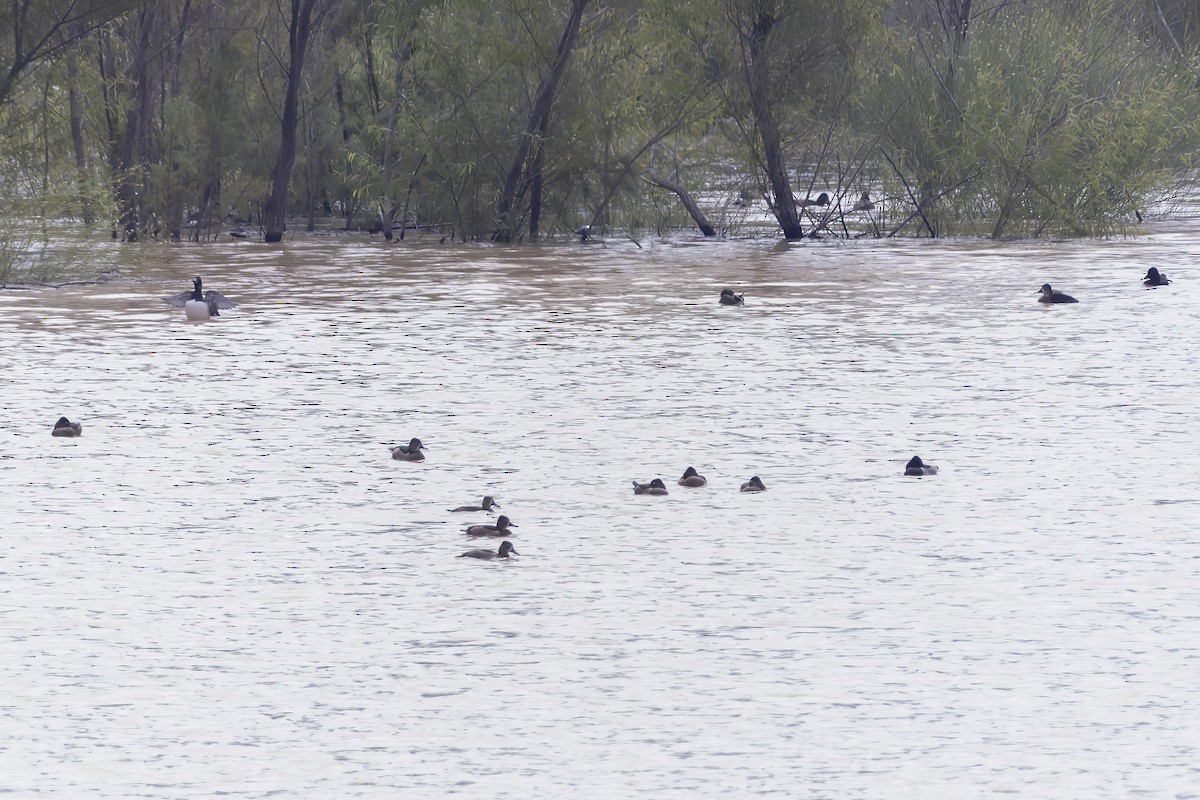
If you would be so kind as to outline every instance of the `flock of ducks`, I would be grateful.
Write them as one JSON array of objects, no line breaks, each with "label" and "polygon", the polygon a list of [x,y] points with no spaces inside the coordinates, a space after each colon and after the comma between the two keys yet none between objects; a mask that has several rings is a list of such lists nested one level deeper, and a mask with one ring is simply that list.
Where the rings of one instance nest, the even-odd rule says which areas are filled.
[{"label": "flock of ducks", "polygon": [[[1079,301],[1070,295],[1060,291],[1055,290],[1047,283],[1042,285],[1038,302],[1043,303],[1076,303]],[[1161,273],[1156,267],[1150,267],[1142,281],[1144,286],[1153,287],[1169,285],[1171,282],[1167,277],[1165,273]]]},{"label": "flock of ducks", "polygon": [[[663,480],[659,478],[655,478],[648,482],[644,483],[632,480],[633,494],[638,495],[664,496],[670,494]],[[676,484],[689,488],[699,488],[707,485],[707,479],[696,471],[694,467],[688,466]],[[765,491],[766,487],[758,476],[754,476],[740,486],[740,492],[758,492]]]}]

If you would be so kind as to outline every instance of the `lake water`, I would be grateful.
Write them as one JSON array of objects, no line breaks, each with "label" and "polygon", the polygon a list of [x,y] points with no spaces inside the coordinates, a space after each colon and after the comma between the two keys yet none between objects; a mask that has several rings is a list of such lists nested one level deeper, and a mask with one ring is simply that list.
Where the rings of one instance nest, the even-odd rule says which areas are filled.
[{"label": "lake water", "polygon": [[[1200,337],[1197,221],[1182,221],[1133,240],[1024,244],[942,241],[781,243],[680,241],[506,248],[312,237],[287,243],[127,248],[117,277],[101,285],[0,293],[0,795],[49,798],[736,798],[1200,798]],[[491,493],[513,520],[519,558],[497,564],[456,557],[474,542],[461,529],[490,515],[447,512]],[[241,304],[210,323],[190,323],[160,298],[189,288],[192,274]],[[393,462],[387,449],[417,435],[428,445],[425,463]],[[1078,297],[1078,305],[1044,306],[1035,301],[1043,281]],[[912,454],[942,467],[933,478],[901,477]],[[666,480],[669,497],[633,496],[630,481]],[[84,424],[76,441],[49,436],[61,414]],[[1147,291],[1139,281],[1153,264],[1176,284]],[[689,464],[709,478],[703,490],[674,485]],[[724,286],[746,293],[745,308],[716,304]],[[750,475],[762,476],[767,493],[738,493]]]}]

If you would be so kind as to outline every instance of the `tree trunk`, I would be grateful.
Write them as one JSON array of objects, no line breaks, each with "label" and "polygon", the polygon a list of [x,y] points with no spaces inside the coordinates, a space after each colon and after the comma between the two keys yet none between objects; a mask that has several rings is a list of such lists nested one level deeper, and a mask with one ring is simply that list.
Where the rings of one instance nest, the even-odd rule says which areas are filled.
[{"label": "tree trunk", "polygon": [[79,90],[78,65],[74,48],[69,48],[66,55],[68,75],[68,93],[70,120],[70,129],[79,184],[79,199],[83,222],[88,225],[95,223],[95,214],[88,191],[90,180],[88,173],[87,152],[83,132],[83,110]]},{"label": "tree trunk", "polygon": [[299,94],[305,57],[310,38],[323,16],[324,0],[291,0],[289,32],[290,61],[281,124],[280,144],[273,170],[271,192],[263,209],[264,238],[266,242],[280,242],[286,227],[287,192],[296,152]]},{"label": "tree trunk", "polygon": [[517,228],[514,211],[515,201],[519,193],[521,176],[525,170],[532,143],[543,117],[548,118],[558,85],[570,56],[579,30],[584,12],[590,0],[573,0],[571,11],[557,48],[555,61],[550,71],[542,81],[527,119],[526,128],[519,140],[518,149],[506,178],[497,206],[497,226],[493,234],[493,241],[509,242],[516,238]]},{"label": "tree trunk", "polygon": [[678,179],[678,175],[668,179],[659,175],[648,168],[645,173],[647,180],[654,185],[672,192],[677,195],[691,217],[705,237],[714,237],[718,234],[687,190]]},{"label": "tree trunk", "polygon": [[766,11],[759,9],[748,33],[744,34],[746,53],[745,72],[751,107],[756,129],[762,144],[767,179],[771,193],[771,207],[787,240],[798,239],[805,236],[792,192],[782,147],[782,136],[774,116],[773,101],[770,94],[769,50],[768,40],[776,18]]},{"label": "tree trunk", "polygon": [[116,196],[120,213],[120,229],[125,241],[136,241],[139,233],[141,208],[138,186],[139,145],[142,140],[143,124],[149,114],[152,97],[148,71],[150,42],[157,7],[152,5],[144,9],[139,16],[137,38],[130,70],[130,105],[126,114],[125,127],[118,167]]}]

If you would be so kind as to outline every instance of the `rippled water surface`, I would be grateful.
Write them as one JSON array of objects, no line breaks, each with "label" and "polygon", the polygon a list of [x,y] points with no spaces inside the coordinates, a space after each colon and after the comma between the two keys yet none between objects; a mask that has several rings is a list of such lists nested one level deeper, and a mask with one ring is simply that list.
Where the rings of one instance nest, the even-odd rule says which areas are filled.
[{"label": "rippled water surface", "polygon": [[[937,241],[825,243],[681,242],[506,249],[332,239],[137,249],[111,282],[0,294],[0,794],[51,798],[738,797],[823,798],[1200,797],[1200,485],[1200,343],[1197,223],[1178,223],[1133,241],[1021,244]],[[446,511],[492,493],[516,524],[517,559],[499,564],[455,557],[473,545],[461,528],[486,517]],[[212,323],[189,323],[160,297],[188,288],[193,274],[241,304]],[[417,435],[429,447],[423,464],[391,461],[388,448]],[[1078,305],[1042,307],[1035,294],[1045,280],[1079,298]],[[900,476],[913,453],[942,467],[934,478]],[[633,496],[630,480],[666,479],[669,497]],[[48,435],[60,414],[84,424],[77,441]],[[1152,264],[1177,282],[1149,291],[1139,281]],[[703,490],[674,485],[689,464],[710,479]],[[746,292],[744,309],[716,305],[722,286]],[[750,475],[762,476],[767,493],[738,493]]]}]

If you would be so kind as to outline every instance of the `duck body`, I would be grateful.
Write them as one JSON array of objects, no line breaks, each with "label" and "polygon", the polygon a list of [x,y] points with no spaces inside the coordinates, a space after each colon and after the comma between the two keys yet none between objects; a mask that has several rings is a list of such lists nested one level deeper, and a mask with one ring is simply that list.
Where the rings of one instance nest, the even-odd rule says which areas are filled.
[{"label": "duck body", "polygon": [[924,476],[937,474],[939,470],[937,466],[925,464],[919,456],[915,456],[906,463],[904,476]]},{"label": "duck body", "polygon": [[62,417],[56,422],[52,432],[52,436],[59,437],[77,437],[81,435],[82,431],[82,427],[80,423],[72,423],[66,417]]},{"label": "duck body", "polygon": [[667,495],[668,491],[664,482],[660,479],[656,478],[649,482],[644,484],[633,481],[633,490],[635,495],[653,495],[660,496]]},{"label": "duck body", "polygon": [[822,191],[816,199],[806,198],[798,201],[798,205],[801,207],[818,206],[829,206],[830,200],[828,193]]},{"label": "duck body", "polygon": [[474,549],[463,553],[458,557],[473,558],[483,560],[497,560],[508,559],[510,555],[520,555],[509,540],[501,543],[498,551],[483,549]]},{"label": "duck body", "polygon": [[235,308],[236,304],[214,290],[203,291],[201,276],[195,276],[193,280],[194,286],[193,290],[166,298],[166,302],[173,306],[182,307],[188,320],[193,321],[203,321],[213,317],[219,316],[219,310]]},{"label": "duck body", "polygon": [[1160,273],[1156,267],[1150,267],[1143,281],[1143,285],[1150,287],[1169,285],[1171,282],[1167,277],[1165,273]]},{"label": "duck body", "polygon": [[505,515],[500,515],[493,526],[486,524],[469,526],[465,531],[466,535],[474,537],[500,537],[510,535],[510,527],[519,527],[514,523]]},{"label": "duck body", "polygon": [[416,462],[424,461],[425,457],[422,451],[424,447],[420,439],[413,437],[407,445],[399,445],[391,448],[391,456],[393,460]]},{"label": "duck body", "polygon": [[853,207],[852,211],[869,211],[874,210],[875,204],[871,199],[868,192],[864,191],[859,200]]},{"label": "duck body", "polygon": [[750,480],[742,484],[741,483],[740,492],[748,493],[765,491],[766,487],[758,476],[753,476]]},{"label": "duck body", "polygon": [[1041,295],[1038,302],[1043,303],[1077,303],[1078,301],[1073,297],[1063,292],[1059,291],[1053,290],[1050,284],[1046,283],[1041,288]]},{"label": "duck body", "polygon": [[480,505],[472,506],[462,506],[449,510],[452,512],[474,512],[481,511],[492,512],[494,507],[499,507],[499,504],[495,502],[491,496],[485,496]]},{"label": "duck body", "polygon": [[738,306],[744,305],[744,295],[735,294],[732,289],[726,288],[721,291],[719,300],[719,304],[723,305]]},{"label": "duck body", "polygon": [[677,483],[681,486],[695,488],[702,487],[707,484],[706,478],[698,474],[694,468],[689,466]]}]

